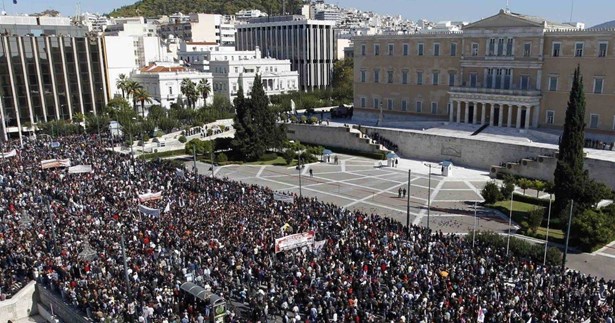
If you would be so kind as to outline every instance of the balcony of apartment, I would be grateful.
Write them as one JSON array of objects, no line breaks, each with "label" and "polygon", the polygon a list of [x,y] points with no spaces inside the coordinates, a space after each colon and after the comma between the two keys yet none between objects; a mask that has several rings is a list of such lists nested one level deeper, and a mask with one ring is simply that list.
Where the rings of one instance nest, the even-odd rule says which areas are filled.
[{"label": "balcony of apartment", "polygon": [[515,86],[511,86],[510,88],[493,88],[483,87],[479,84],[476,86],[470,86],[466,85],[458,86],[454,86],[450,87],[449,92],[454,93],[468,94],[499,95],[512,96],[535,97],[541,97],[541,91],[539,90],[527,88],[519,88]]}]

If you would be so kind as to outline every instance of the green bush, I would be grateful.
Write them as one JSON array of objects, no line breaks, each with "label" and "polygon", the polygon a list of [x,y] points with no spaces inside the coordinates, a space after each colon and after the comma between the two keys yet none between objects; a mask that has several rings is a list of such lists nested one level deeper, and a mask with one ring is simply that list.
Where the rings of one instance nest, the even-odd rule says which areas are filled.
[{"label": "green bush", "polygon": [[221,163],[229,161],[228,160],[228,158],[226,154],[222,152],[223,153],[219,153],[216,158],[216,161]]},{"label": "green bush", "polygon": [[158,130],[155,132],[155,136],[157,137],[161,137],[166,134],[165,133],[165,132],[161,130]]},{"label": "green bush", "polygon": [[514,200],[517,201],[535,205],[543,207],[548,207],[549,203],[549,199],[542,199],[531,196],[515,193],[514,196]]},{"label": "green bush", "polygon": [[213,130],[210,128],[208,129],[206,134],[208,135],[206,136],[211,136],[213,134]]},{"label": "green bush", "polygon": [[216,150],[226,150],[231,149],[233,148],[232,143],[233,138],[227,137],[222,137],[214,139],[214,146]]},{"label": "green bush", "polygon": [[309,124],[318,124],[319,121],[318,118],[313,116],[314,117],[310,117],[309,122]]},{"label": "green bush", "polygon": [[295,151],[294,151],[291,149],[286,149],[283,154],[283,157],[287,165],[290,165],[295,157],[296,155]]},{"label": "green bush", "polygon": [[588,252],[596,250],[615,239],[615,220],[612,215],[600,210],[592,210],[590,209],[574,216],[571,229],[571,239],[579,245],[583,250]]},{"label": "green bush", "polygon": [[290,117],[290,121],[294,123],[296,123],[298,120],[296,116],[295,115],[291,115]]},{"label": "green bush", "polygon": [[262,155],[259,159],[259,161],[269,161],[274,160],[278,157],[276,153],[274,152],[270,152]]},{"label": "green bush", "polygon": [[497,184],[495,181],[491,181],[486,184],[481,192],[481,194],[486,204],[493,204],[498,201],[502,199],[503,197]]},{"label": "green bush", "polygon": [[185,143],[187,142],[187,138],[186,137],[182,135],[182,136],[179,137],[178,140],[180,143]]},{"label": "green bush", "polygon": [[301,123],[307,123],[308,118],[306,117],[308,116],[302,115],[300,118]]},{"label": "green bush", "polygon": [[302,163],[306,164],[311,163],[317,162],[318,160],[318,158],[312,154],[306,151],[304,151],[300,156],[301,160],[302,158]]},{"label": "green bush", "polygon": [[150,136],[148,134],[144,134],[143,136],[143,140],[146,142],[150,140]]},{"label": "green bush", "polygon": [[[527,258],[537,262],[542,263],[544,255],[544,244],[536,244],[523,240],[519,239],[512,237],[514,238],[510,238],[510,244],[509,248],[511,253],[520,258]],[[490,246],[496,249],[505,250],[508,237],[500,235],[494,232],[477,232],[476,236],[476,240],[486,246]],[[547,264],[552,265],[561,265],[562,253],[556,248],[548,248],[547,255]],[[469,239],[469,243],[471,243],[472,235],[467,235],[465,239]]]},{"label": "green bush", "polygon": [[536,232],[536,230],[541,224],[544,216],[544,212],[545,212],[544,208],[537,208],[529,212],[528,221],[529,229],[534,232]]}]

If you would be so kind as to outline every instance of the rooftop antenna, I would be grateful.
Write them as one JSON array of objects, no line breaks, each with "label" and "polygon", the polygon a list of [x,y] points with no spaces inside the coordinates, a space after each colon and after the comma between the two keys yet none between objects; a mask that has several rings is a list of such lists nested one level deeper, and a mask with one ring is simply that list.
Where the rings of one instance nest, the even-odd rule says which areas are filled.
[{"label": "rooftop antenna", "polygon": [[506,3],[506,12],[510,12],[509,5],[509,0],[507,0]]},{"label": "rooftop antenna", "polygon": [[572,21],[574,6],[574,0],[571,0],[571,2],[570,17],[569,22],[573,22]]}]

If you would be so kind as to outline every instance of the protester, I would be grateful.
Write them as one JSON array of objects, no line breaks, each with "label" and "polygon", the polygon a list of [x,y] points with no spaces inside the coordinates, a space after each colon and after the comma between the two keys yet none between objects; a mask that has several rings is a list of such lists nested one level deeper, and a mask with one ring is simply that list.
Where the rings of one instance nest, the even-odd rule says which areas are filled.
[{"label": "protester", "polygon": [[[378,215],[349,210],[311,198],[294,196],[294,204],[275,200],[269,188],[177,171],[175,164],[159,161],[146,162],[106,150],[99,144],[78,136],[59,139],[60,147],[52,148],[43,141],[26,142],[22,149],[14,143],[3,150],[17,149],[19,155],[0,160],[1,173],[0,184],[0,294],[10,297],[30,280],[35,279],[97,322],[116,319],[155,322],[200,322],[209,317],[212,308],[197,305],[179,288],[190,277],[198,284],[225,298],[243,302],[250,307],[249,317],[232,319],[255,322],[269,315],[277,315],[287,321],[334,322],[472,322],[484,316],[484,322],[605,322],[614,318],[615,283],[571,271],[562,273],[557,267],[546,266],[513,256],[505,257],[505,251],[477,242],[475,249],[462,237],[413,226],[407,231],[399,222]],[[307,247],[275,253],[275,239],[288,234],[312,231],[316,232],[316,241],[326,241],[321,249]],[[72,165],[92,165],[92,173],[69,174],[65,168],[41,169],[41,160],[69,158]],[[161,192],[162,198],[141,203],[148,209],[161,210],[160,216],[139,212],[139,194]],[[122,235],[128,264],[128,284],[125,278],[122,253]]]}]

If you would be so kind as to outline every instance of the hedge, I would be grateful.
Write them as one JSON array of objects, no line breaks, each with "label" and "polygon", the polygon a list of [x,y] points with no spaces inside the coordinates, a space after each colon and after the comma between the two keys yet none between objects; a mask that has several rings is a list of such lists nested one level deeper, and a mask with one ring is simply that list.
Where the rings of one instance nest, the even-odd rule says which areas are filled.
[{"label": "hedge", "polygon": [[160,152],[150,153],[139,156],[139,158],[143,159],[162,158],[176,156],[185,154],[185,150],[184,149],[181,149],[177,150],[172,150]]},{"label": "hedge", "polygon": [[[366,152],[362,152],[350,149],[344,148],[327,146],[326,148],[331,150],[334,153],[340,154],[344,154],[364,157],[377,160],[386,160],[386,153],[384,152],[370,153]],[[302,144],[307,145],[312,145],[316,146],[319,144],[314,144],[306,142],[301,142]]]},{"label": "hedge", "polygon": [[[510,242],[509,249],[511,253],[518,257],[530,259],[538,263],[542,263],[544,255],[544,244],[536,244],[523,240],[517,238],[511,237]],[[491,246],[496,249],[500,249],[505,250],[508,237],[492,232],[486,232],[482,231],[476,233],[476,240],[480,243]],[[562,254],[560,250],[551,246],[547,252],[547,264],[556,266],[561,264]],[[469,239],[469,243],[471,243],[472,235],[468,235],[464,238]]]},{"label": "hedge", "polygon": [[532,204],[548,208],[549,203],[549,199],[542,199],[531,196],[521,194],[517,193],[514,193],[514,195],[513,199],[516,201]]}]

